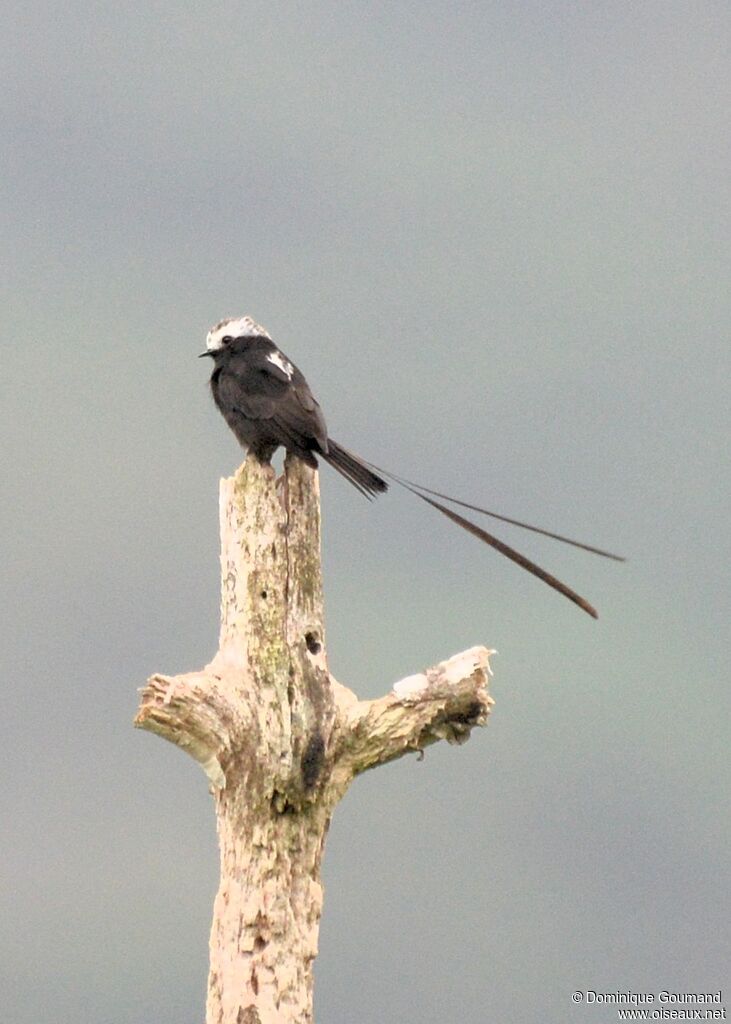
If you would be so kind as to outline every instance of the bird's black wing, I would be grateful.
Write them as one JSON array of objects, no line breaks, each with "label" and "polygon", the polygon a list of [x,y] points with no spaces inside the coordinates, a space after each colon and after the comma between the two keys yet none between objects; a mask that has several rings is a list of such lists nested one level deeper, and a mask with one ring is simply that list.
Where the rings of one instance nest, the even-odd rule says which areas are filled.
[{"label": "bird's black wing", "polygon": [[269,339],[257,338],[240,351],[233,354],[218,381],[218,397],[220,402],[251,421],[266,421],[269,432],[279,438],[281,444],[296,453],[313,449],[327,453],[327,428],[321,410],[301,372]]},{"label": "bird's black wing", "polygon": [[327,427],[319,404],[312,394],[306,380],[297,368],[293,367],[293,376],[291,388],[291,394],[292,400],[276,414],[277,421],[282,423],[289,429],[295,429],[316,440],[318,450],[323,454],[328,453],[328,442]]}]

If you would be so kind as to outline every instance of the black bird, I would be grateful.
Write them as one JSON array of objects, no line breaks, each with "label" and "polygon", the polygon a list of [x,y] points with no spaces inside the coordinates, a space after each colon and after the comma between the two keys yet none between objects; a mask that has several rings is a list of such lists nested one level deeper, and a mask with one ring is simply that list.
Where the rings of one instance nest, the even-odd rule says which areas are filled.
[{"label": "black bird", "polygon": [[210,383],[214,400],[241,445],[262,462],[267,463],[280,445],[315,469],[319,455],[369,498],[386,491],[388,487],[385,477],[397,483],[442,513],[454,522],[557,590],[596,619],[598,613],[589,603],[560,581],[518,552],[440,502],[437,498],[615,560],[624,561],[621,557],[552,532],[506,517],[437,492],[368,463],[330,438],[321,409],[301,372],[275,345],[267,331],[248,316],[223,319],[208,332],[206,350],[199,355],[211,357],[215,364]]}]

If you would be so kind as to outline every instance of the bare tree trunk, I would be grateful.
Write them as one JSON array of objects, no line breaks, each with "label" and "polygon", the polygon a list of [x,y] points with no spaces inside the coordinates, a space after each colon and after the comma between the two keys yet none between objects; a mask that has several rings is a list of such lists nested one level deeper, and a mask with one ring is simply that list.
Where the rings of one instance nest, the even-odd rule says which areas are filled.
[{"label": "bare tree trunk", "polygon": [[437,741],[465,742],[473,726],[485,724],[492,702],[487,692],[489,650],[475,647],[427,671],[398,682],[386,697],[363,702],[329,675],[325,648],[320,557],[320,518],[317,474],[298,459],[286,459],[284,476],[276,483],[272,469],[249,458],[233,478],[221,481],[221,625],[219,651],[204,670],[174,677],[153,675],[144,689],[135,724],[169,739],[197,759],[211,781],[216,807],[221,859],[221,882],[214,905],[206,1024],[309,1024],[312,1020],[312,965],[316,955],[322,903],[320,862],[332,811],[358,773]]}]

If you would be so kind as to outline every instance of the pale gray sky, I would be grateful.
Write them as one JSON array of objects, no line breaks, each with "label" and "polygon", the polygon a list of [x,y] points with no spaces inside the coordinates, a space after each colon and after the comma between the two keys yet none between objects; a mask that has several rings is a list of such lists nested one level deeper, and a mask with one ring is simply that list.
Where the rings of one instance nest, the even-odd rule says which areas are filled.
[{"label": "pale gray sky", "polygon": [[574,989],[715,990],[728,981],[729,406],[728,6],[720,3],[392,3],[52,4],[31,1],[3,16],[2,128],[5,352],[1,388],[3,509],[3,846],[0,921],[0,1017],[9,1024],[196,1024],[203,1019],[209,922],[218,873],[213,814],[203,774],[170,746],[131,729],[138,688],[150,672],[195,669],[213,653],[218,625],[217,482],[241,457],[206,393],[207,366],[195,360],[209,325],[225,315],[251,313],[308,375],[335,437],[374,461],[477,502],[628,554],[621,567],[506,528],[498,532],[598,604],[599,623],[400,493],[369,505],[326,468],[322,479],[329,648],[333,673],[364,696],[476,642],[496,647],[493,719],[464,749],[437,748],[359,779],[334,818],[325,863],[326,900],[317,973],[317,1023],[613,1021],[612,1013],[570,1002]]}]

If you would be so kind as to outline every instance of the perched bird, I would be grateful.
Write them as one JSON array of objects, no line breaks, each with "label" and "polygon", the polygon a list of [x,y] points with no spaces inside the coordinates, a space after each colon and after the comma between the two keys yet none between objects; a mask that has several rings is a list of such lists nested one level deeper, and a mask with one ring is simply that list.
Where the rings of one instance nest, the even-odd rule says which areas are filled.
[{"label": "perched bird", "polygon": [[430,489],[375,466],[349,451],[329,437],[322,411],[302,373],[277,347],[266,330],[249,316],[223,319],[208,332],[206,350],[199,356],[213,358],[214,365],[210,383],[214,401],[241,445],[261,462],[268,463],[279,446],[316,468],[319,455],[368,498],[386,491],[388,487],[385,477],[395,482],[571,600],[594,618],[598,617],[595,609],[570,588],[518,552],[442,503],[439,499],[549,537],[611,559],[622,561],[621,557],[552,532],[498,514]]}]

